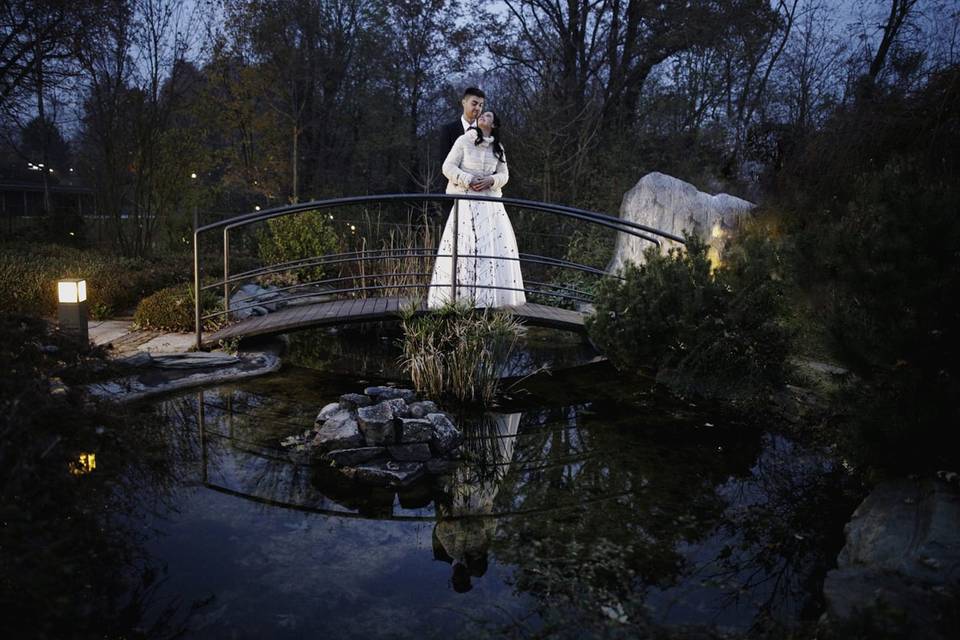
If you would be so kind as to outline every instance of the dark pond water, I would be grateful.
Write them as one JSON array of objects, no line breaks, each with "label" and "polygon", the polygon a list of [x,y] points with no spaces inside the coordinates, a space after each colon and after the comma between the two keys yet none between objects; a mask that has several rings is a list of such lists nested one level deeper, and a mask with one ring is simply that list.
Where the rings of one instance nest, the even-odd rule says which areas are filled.
[{"label": "dark pond water", "polygon": [[[156,447],[168,473],[162,490],[144,490],[130,518],[143,532],[144,562],[160,572],[148,598],[147,621],[171,617],[195,638],[440,637],[495,635],[660,635],[665,629],[684,637],[692,628],[749,634],[776,634],[804,627],[820,615],[820,581],[839,549],[843,524],[853,505],[843,494],[843,470],[781,436],[742,427],[696,407],[617,384],[614,372],[602,363],[533,377],[514,388],[496,414],[463,418],[469,460],[448,476],[397,492],[350,487],[326,470],[291,460],[278,441],[310,426],[319,407],[341,395],[384,380],[335,372],[350,360],[349,348],[332,354],[310,341],[312,351],[292,358],[302,363],[323,363],[323,370],[291,365],[273,376],[155,401],[164,437]],[[588,359],[589,349],[547,337],[562,355],[550,356],[548,348],[521,358],[526,368],[555,365],[575,351]],[[389,339],[380,356],[363,355],[377,372],[389,369]]]}]

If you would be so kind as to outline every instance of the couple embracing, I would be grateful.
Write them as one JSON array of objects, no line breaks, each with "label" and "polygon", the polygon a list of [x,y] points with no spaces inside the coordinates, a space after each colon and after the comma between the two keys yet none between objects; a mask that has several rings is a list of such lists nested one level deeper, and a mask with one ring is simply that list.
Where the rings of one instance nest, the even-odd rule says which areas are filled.
[{"label": "couple embracing", "polygon": [[[453,238],[457,236],[457,300],[466,302],[475,307],[497,307],[521,305],[526,302],[515,235],[505,209],[501,202],[464,200],[459,202],[458,222],[455,229],[452,211],[443,231],[431,280],[427,303],[429,308],[436,308],[451,301]],[[440,146],[445,151],[449,149],[441,169],[448,182],[445,193],[479,195],[499,198],[509,177],[505,153],[500,140],[500,122],[495,112],[484,110],[485,94],[479,89],[472,87],[465,90],[461,103],[463,112],[459,120],[441,128]]]}]

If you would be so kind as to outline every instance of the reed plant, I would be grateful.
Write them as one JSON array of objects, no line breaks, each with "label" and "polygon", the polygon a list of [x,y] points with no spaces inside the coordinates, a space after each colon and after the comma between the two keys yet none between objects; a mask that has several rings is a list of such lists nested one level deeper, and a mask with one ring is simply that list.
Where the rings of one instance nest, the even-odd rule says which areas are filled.
[{"label": "reed plant", "polygon": [[[356,249],[361,259],[376,254],[379,259],[358,261],[355,275],[355,286],[365,287],[358,293],[358,297],[416,297],[423,293],[423,286],[430,276],[434,259],[430,254],[438,236],[437,229],[429,221],[426,209],[419,211],[411,207],[407,213],[406,223],[393,223],[384,221],[381,214],[371,215],[369,211],[365,211],[360,222],[360,234],[356,241]],[[385,287],[382,289],[366,289],[366,287]]]},{"label": "reed plant", "polygon": [[497,394],[502,371],[512,354],[520,333],[519,322],[505,311],[474,309],[462,304],[451,303],[428,314],[417,315],[418,304],[402,309],[401,322],[404,334],[400,364],[410,377],[418,391],[432,398],[452,397],[464,402],[491,403]]}]

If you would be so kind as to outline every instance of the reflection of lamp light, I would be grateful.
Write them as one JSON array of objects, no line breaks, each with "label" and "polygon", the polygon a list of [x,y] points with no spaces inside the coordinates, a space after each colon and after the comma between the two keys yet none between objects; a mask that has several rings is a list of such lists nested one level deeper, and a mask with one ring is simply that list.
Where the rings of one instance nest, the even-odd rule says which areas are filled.
[{"label": "reflection of lamp light", "polygon": [[58,319],[61,332],[75,335],[80,343],[81,347],[86,347],[88,342],[87,299],[86,283],[84,279],[63,279],[58,282]]},{"label": "reflection of lamp light", "polygon": [[96,466],[95,453],[81,453],[78,458],[71,465],[70,470],[73,475],[85,475],[95,470]]}]

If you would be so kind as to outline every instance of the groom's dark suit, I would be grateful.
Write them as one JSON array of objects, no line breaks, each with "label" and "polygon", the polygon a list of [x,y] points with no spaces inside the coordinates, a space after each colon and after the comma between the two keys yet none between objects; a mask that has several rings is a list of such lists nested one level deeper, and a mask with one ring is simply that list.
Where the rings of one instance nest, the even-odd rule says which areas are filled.
[{"label": "groom's dark suit", "polygon": [[464,132],[462,119],[458,118],[457,120],[442,126],[440,132],[437,148],[442,162],[446,157],[456,141]]},{"label": "groom's dark suit", "polygon": [[[463,123],[462,117],[456,120],[441,126],[439,130],[439,134],[436,141],[436,153],[439,158],[439,163],[443,163],[457,139],[464,134]],[[442,193],[445,190],[447,181],[441,172],[436,179],[435,190]]]}]

